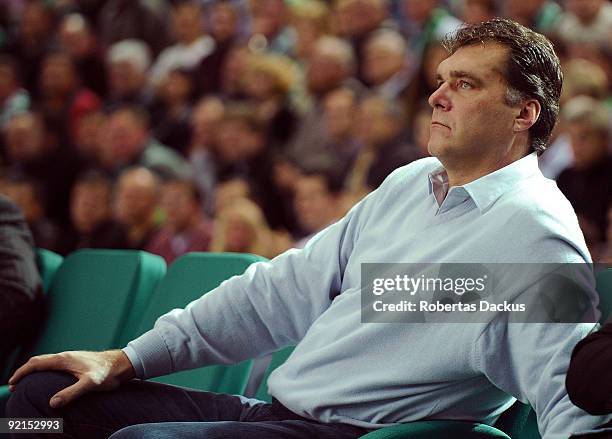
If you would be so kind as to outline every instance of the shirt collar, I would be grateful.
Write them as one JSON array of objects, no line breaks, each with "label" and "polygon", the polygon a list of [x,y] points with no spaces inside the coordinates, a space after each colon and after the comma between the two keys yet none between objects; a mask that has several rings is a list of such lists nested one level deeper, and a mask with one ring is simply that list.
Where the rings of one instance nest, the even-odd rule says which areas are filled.
[{"label": "shirt collar", "polygon": [[[462,186],[472,199],[481,213],[483,212],[490,206],[500,197],[521,181],[539,172],[537,153],[534,152],[500,169]],[[440,204],[448,192],[448,177],[445,169],[441,166],[429,173],[428,183],[429,189],[429,193],[434,195]]]}]

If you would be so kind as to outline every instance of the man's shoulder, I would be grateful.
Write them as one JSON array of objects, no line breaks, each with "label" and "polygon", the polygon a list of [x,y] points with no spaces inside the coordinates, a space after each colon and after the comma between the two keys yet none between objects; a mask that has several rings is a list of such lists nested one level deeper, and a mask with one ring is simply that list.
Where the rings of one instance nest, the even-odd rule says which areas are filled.
[{"label": "man's shoulder", "polygon": [[555,182],[540,175],[535,178],[528,179],[515,190],[500,199],[499,207],[511,213],[509,223],[518,228],[527,236],[541,240],[550,239],[556,240],[560,239],[566,243],[570,243],[584,255],[588,255],[585,242],[578,221],[577,217],[571,204],[558,188]]}]

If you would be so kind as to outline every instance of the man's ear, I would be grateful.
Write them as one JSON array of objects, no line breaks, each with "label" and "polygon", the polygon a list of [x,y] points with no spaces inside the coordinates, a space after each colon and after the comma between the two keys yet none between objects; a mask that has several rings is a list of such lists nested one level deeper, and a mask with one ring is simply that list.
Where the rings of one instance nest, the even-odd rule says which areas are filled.
[{"label": "man's ear", "polygon": [[540,115],[541,109],[541,105],[538,100],[534,99],[530,99],[522,102],[519,107],[520,113],[515,117],[514,128],[514,132],[520,132],[529,130],[537,121]]}]

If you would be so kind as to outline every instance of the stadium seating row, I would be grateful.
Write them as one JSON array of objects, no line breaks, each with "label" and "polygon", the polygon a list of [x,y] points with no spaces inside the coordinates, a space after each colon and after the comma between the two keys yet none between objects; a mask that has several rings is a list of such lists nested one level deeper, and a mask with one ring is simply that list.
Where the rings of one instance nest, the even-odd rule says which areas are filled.
[{"label": "stadium seating row", "polygon": [[[163,258],[141,251],[81,250],[71,254],[63,260],[61,256],[40,248],[37,255],[43,281],[49,304],[45,325],[33,346],[23,346],[14,354],[15,364],[2,366],[4,370],[3,383],[15,365],[29,356],[68,350],[102,350],[122,347],[129,341],[152,327],[157,317],[174,308],[181,308],[217,286],[231,276],[243,273],[250,264],[265,259],[254,255],[230,253],[190,253],[178,259],[167,270]],[[381,429],[365,435],[363,439],[438,438],[456,437],[465,438],[503,438],[540,439],[533,410],[518,401],[502,415],[494,427],[471,422],[451,421],[431,421],[417,422]],[[212,366],[173,374],[155,379],[160,382],[204,390],[236,394],[244,393],[251,371],[252,361],[247,361],[233,366]],[[268,375],[290,355],[292,348],[288,347],[274,354],[254,397],[269,401],[266,384]],[[612,281],[612,269],[607,269],[598,279],[598,291],[608,290]],[[6,385],[0,388],[0,417],[9,394]]]}]

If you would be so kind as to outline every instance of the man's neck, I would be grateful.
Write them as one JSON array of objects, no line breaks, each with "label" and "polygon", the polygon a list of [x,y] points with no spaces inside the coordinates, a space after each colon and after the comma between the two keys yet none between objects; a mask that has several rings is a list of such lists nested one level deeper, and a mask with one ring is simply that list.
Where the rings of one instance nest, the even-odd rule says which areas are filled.
[{"label": "man's neck", "polygon": [[461,162],[449,164],[442,162],[447,173],[449,182],[449,187],[465,185],[482,177],[503,168],[508,165],[522,158],[527,154],[528,148],[526,147],[513,147],[505,154],[501,156],[495,157],[475,163],[473,162]]}]

